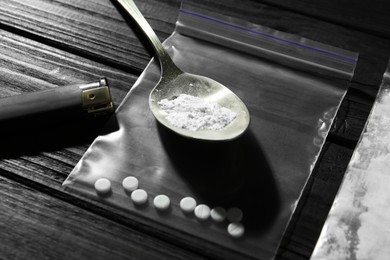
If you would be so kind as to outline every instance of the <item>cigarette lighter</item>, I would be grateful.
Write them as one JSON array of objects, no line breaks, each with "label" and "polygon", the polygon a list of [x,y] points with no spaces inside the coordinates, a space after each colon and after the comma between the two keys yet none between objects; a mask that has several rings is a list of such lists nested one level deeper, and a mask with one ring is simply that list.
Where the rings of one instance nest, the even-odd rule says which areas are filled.
[{"label": "cigarette lighter", "polygon": [[97,82],[82,84],[70,85],[62,87],[30,93],[17,95],[0,99],[0,123],[6,123],[29,118],[30,119],[35,117],[40,118],[44,118],[49,121],[52,117],[58,118],[64,115],[68,118],[75,117],[82,115],[91,115],[95,116],[107,114],[113,111],[113,105],[110,90],[106,79],[102,78]]},{"label": "cigarette lighter", "polygon": [[0,99],[0,158],[5,158],[55,149],[57,149],[74,144],[82,144],[98,135],[111,117],[111,113],[114,110],[109,87],[106,79],[103,78],[96,82],[58,87],[53,89],[24,94],[17,95]]}]

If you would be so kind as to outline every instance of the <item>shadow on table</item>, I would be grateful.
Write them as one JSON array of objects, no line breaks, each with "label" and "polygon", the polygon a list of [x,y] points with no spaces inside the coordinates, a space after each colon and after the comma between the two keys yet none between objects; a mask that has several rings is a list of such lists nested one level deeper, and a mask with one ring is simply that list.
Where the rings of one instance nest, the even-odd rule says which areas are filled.
[{"label": "shadow on table", "polygon": [[249,131],[240,137],[234,140],[226,142],[206,142],[193,140],[182,137],[165,128],[159,124],[159,134],[168,155],[177,171],[181,174],[198,198],[212,206],[222,206],[226,208],[233,207],[238,207],[242,209],[244,213],[244,217],[243,221],[249,230],[258,232],[266,230],[274,220],[280,208],[280,200],[275,181],[271,169],[263,152],[259,144],[253,134]]}]

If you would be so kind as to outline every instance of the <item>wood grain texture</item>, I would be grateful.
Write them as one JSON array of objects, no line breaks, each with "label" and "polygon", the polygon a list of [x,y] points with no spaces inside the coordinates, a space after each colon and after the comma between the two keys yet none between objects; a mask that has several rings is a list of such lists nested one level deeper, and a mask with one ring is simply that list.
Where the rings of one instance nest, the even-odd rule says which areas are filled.
[{"label": "wood grain texture", "polygon": [[[123,18],[110,0],[65,1],[33,0],[27,1],[3,0],[0,12],[0,73],[0,97],[41,89],[57,87],[66,84],[90,81],[102,76],[107,76],[111,84],[115,103],[119,104],[152,55],[135,28]],[[379,86],[390,52],[390,43],[388,39],[388,17],[382,15],[386,8],[371,7],[370,20],[366,16],[357,22],[360,12],[365,9],[361,3],[355,3],[356,11],[352,8],[342,10],[348,1],[333,3],[323,1],[318,3],[282,1],[268,5],[257,1],[243,0],[238,4],[235,0],[221,1],[204,0],[203,4],[209,8],[283,31],[361,53],[353,81],[338,114],[324,150],[292,221],[279,253],[278,257],[282,259],[307,259],[310,255],[337,190],[354,147],[362,130]],[[40,139],[31,147],[20,146],[19,152],[2,156],[0,163],[1,174],[13,180],[2,179],[2,207],[8,210],[0,216],[14,227],[21,226],[14,238],[7,232],[7,255],[0,255],[3,258],[28,259],[32,256],[46,257],[40,250],[46,249],[59,257],[70,248],[53,246],[68,243],[74,233],[79,234],[79,227],[66,217],[73,214],[70,218],[77,222],[79,215],[86,224],[92,217],[95,230],[84,237],[76,237],[79,242],[87,247],[94,244],[85,242],[100,230],[97,225],[114,226],[122,240],[125,233],[122,229],[130,230],[133,223],[121,223],[119,217],[110,215],[93,203],[86,202],[81,209],[70,204],[79,205],[80,201],[69,194],[63,194],[60,185],[96,136],[99,129],[92,133],[83,132],[63,134],[61,143],[54,135],[44,140]],[[154,0],[135,1],[162,40],[173,31],[180,4],[179,0],[158,1]],[[172,252],[158,250],[162,242],[153,237],[149,250],[159,259],[177,254],[183,257],[187,255],[180,249],[168,245]],[[39,236],[38,242],[29,240],[26,235],[39,233],[34,224],[45,214],[46,236]],[[137,239],[133,235],[128,247],[138,249]],[[112,247],[118,247],[127,252],[123,242],[111,243]],[[105,244],[113,233],[101,237],[102,241],[96,244]],[[61,229],[69,233],[63,237],[56,238]],[[20,245],[24,242],[25,250],[12,249],[16,245]],[[27,206],[23,201],[28,197],[34,198]],[[102,254],[107,256],[112,250],[104,249]],[[31,222],[25,218],[28,213],[33,216]],[[83,256],[79,250],[73,256]],[[51,239],[57,243],[46,245]],[[118,252],[117,258],[126,258]],[[37,203],[43,198],[45,205]],[[56,196],[49,195],[54,191],[58,192]],[[86,248],[88,254],[92,253],[91,248]],[[145,227],[142,231],[153,233]],[[140,238],[149,237],[139,233]],[[33,196],[42,189],[42,194]],[[61,226],[62,221],[70,225]],[[14,210],[14,205],[22,206]]]},{"label": "wood grain texture", "polygon": [[[48,44],[62,48],[82,56],[131,71],[140,71],[145,67],[151,56],[134,33],[134,29],[127,23],[110,0],[96,1],[97,0],[79,1],[75,0],[69,1],[58,1],[36,0],[23,2],[11,0],[7,0],[2,3],[0,24],[6,29],[35,38]],[[138,1],[139,7],[147,18],[152,17],[156,14],[161,15],[161,19],[150,19],[151,24],[159,36],[164,39],[171,33],[178,14],[177,10],[179,2],[159,1]]]},{"label": "wood grain texture", "polygon": [[1,241],[0,248],[0,259],[204,259],[199,256],[153,238],[84,210],[16,182],[0,177],[0,207],[1,211],[0,215]]},{"label": "wood grain texture", "polygon": [[374,0],[369,2],[361,1],[350,1],[346,0],[336,1],[328,1],[324,0],[316,1],[294,1],[290,0],[286,1],[278,1],[262,0],[262,2],[287,9],[291,11],[309,16],[313,16],[319,19],[351,28],[356,30],[363,31],[383,37],[389,38],[390,34],[390,30],[388,26],[390,23],[390,19],[388,15],[390,8],[387,0]]}]

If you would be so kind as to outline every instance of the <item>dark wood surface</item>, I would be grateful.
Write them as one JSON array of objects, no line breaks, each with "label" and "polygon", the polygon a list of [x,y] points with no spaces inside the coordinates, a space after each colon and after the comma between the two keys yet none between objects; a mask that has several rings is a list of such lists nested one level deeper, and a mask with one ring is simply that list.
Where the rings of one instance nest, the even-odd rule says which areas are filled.
[{"label": "dark wood surface", "polygon": [[[103,126],[104,119],[90,127],[69,126],[65,132],[58,126],[54,126],[44,135],[32,138],[27,142],[18,135],[3,136],[0,145],[0,259],[206,259],[211,257],[204,251],[192,251],[188,248],[176,245],[172,239],[164,239],[170,234],[158,234],[134,223],[111,216],[108,210],[64,191],[61,185]],[[355,75],[337,116],[320,157],[282,242],[277,259],[308,259],[313,249],[373,103],[390,54],[388,6],[381,0],[357,3],[353,1],[264,1],[245,0],[241,1],[215,1],[207,0],[202,2],[215,10],[273,28],[360,53]],[[110,80],[114,102],[118,105],[141,73],[151,57],[151,52],[134,27],[126,22],[110,0],[30,0],[26,1],[2,0],[0,10],[0,83],[0,97],[76,83],[93,81],[104,75]],[[180,5],[180,0],[135,0],[137,4],[162,40],[172,34]],[[26,129],[25,135],[31,135]]]}]

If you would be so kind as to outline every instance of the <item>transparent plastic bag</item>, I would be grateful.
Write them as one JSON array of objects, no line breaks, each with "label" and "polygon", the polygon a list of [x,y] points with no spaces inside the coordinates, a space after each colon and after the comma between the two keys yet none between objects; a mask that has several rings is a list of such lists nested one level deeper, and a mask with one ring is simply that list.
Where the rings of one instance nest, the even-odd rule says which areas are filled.
[{"label": "transparent plastic bag", "polygon": [[[184,2],[182,6],[175,30],[164,44],[173,59],[184,71],[209,77],[227,86],[245,102],[251,115],[251,123],[247,132],[236,140],[220,143],[197,142],[176,135],[159,125],[149,110],[148,103],[149,93],[159,80],[160,72],[158,63],[153,59],[139,78],[115,113],[105,132],[96,139],[64,183],[65,188],[107,205],[118,214],[154,228],[157,233],[166,232],[180,244],[204,250],[215,257],[226,258],[235,257],[265,259],[273,258],[305,185],[315,164],[335,115],[352,77],[357,60],[357,54],[237,19],[206,11],[199,5]],[[189,195],[209,207],[221,206],[225,208],[238,207],[243,211],[244,237],[233,240],[227,233],[227,221],[217,224],[211,220],[199,221],[193,215],[183,213],[179,206],[180,199]],[[135,206],[121,185],[122,180],[128,176],[135,176],[149,195],[149,205],[140,208]],[[161,214],[153,208],[152,201],[157,194],[164,194],[171,198],[171,207],[167,214]],[[95,180],[104,177],[112,181],[112,192],[107,196],[99,196],[94,189]]]}]

